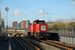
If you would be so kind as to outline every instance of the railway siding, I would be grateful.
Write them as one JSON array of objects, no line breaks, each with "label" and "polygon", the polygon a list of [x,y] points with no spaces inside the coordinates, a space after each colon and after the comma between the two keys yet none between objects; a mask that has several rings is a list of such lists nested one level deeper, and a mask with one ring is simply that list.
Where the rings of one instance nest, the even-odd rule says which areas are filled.
[{"label": "railway siding", "polygon": [[11,50],[24,50],[24,49],[14,38],[10,38],[10,40]]},{"label": "railway siding", "polygon": [[62,42],[56,41],[49,40],[47,41],[51,42],[62,45],[67,47],[74,48],[75,50],[75,46]]},{"label": "railway siding", "polygon": [[61,50],[65,49],[63,50],[75,50],[75,48],[67,45],[67,43],[65,46],[64,42],[62,45],[60,41],[60,43],[61,44],[50,41],[42,41],[42,42],[47,44],[50,45],[51,45],[55,47],[62,49]]},{"label": "railway siding", "polygon": [[23,38],[19,38],[15,37],[17,38],[11,38],[11,50],[39,50],[41,49],[31,43],[27,40],[21,39]]},{"label": "railway siding", "polygon": [[75,50],[75,47],[66,43],[61,42],[57,41],[49,40],[42,40],[40,41],[39,39],[39,41],[35,39],[31,39],[27,37],[28,38],[19,37],[15,37],[10,39],[11,43],[12,47],[11,45],[11,50],[15,50],[13,49],[20,50],[31,50],[29,49],[34,50]]},{"label": "railway siding", "polygon": [[29,41],[29,39],[26,39],[22,38],[22,40],[23,40],[27,43],[29,44],[37,50],[39,50],[41,49]]},{"label": "railway siding", "polygon": [[28,48],[26,47],[24,47],[22,43],[18,40],[15,38],[15,39],[21,47],[25,50]]},{"label": "railway siding", "polygon": [[27,38],[28,39],[29,39],[31,43],[33,43],[40,48],[42,49],[40,50],[60,50],[60,49],[55,47],[42,42],[40,42],[36,40]]},{"label": "railway siding", "polygon": [[9,48],[9,46],[8,41],[0,41],[0,50],[8,50]]}]

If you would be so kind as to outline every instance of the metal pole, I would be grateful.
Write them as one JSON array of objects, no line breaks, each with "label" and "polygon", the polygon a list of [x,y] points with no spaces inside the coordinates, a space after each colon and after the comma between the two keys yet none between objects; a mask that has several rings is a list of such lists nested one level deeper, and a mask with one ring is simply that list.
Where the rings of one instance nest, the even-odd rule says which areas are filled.
[{"label": "metal pole", "polygon": [[7,18],[6,29],[8,29],[8,14],[9,8],[7,6],[5,9],[7,15],[6,20]]},{"label": "metal pole", "polygon": [[6,33],[6,38],[8,38],[8,30],[7,32],[8,26],[8,14],[9,8],[7,6],[5,9],[7,15],[6,19],[7,19],[6,27],[7,35]]},{"label": "metal pole", "polygon": [[1,5],[3,1],[4,0],[0,0],[0,21],[1,19]]},{"label": "metal pole", "polygon": [[1,19],[1,7],[0,9],[0,21]]},{"label": "metal pole", "polygon": [[6,12],[7,16],[6,17],[7,22],[6,25],[6,29],[8,29],[8,12]]}]

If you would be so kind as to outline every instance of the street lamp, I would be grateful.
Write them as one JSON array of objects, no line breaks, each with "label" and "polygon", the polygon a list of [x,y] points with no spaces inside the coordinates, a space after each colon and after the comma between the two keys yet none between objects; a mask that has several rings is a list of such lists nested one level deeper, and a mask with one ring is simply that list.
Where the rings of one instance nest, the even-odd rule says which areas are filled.
[{"label": "street lamp", "polygon": [[9,8],[7,6],[5,9],[7,15],[6,20],[7,18],[6,28],[7,30],[8,26],[8,14]]}]

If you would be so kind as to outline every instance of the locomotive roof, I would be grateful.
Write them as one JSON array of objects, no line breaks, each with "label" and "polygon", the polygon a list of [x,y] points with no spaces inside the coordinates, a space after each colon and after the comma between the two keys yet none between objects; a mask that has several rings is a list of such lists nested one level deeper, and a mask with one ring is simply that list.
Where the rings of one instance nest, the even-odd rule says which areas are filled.
[{"label": "locomotive roof", "polygon": [[34,22],[38,23],[41,22],[46,22],[43,20],[37,20],[39,19],[35,20]]}]

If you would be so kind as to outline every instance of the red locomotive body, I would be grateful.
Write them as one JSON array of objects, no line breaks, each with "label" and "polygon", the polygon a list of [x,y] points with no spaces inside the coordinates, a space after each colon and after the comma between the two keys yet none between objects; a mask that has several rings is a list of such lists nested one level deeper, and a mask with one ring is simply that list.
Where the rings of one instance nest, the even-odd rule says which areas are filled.
[{"label": "red locomotive body", "polygon": [[48,25],[46,24],[33,24],[29,26],[29,31],[32,32],[47,32],[48,28]]},{"label": "red locomotive body", "polygon": [[35,23],[35,22],[29,26],[29,31],[32,32],[36,32],[34,33],[41,32],[47,32],[48,28],[48,25],[45,23]]},{"label": "red locomotive body", "polygon": [[29,26],[29,30],[28,34],[30,37],[34,37],[38,39],[48,39],[55,40],[59,41],[59,38],[58,33],[56,33],[48,32],[48,24],[46,24],[46,22],[42,20],[36,20]]},{"label": "red locomotive body", "polygon": [[48,28],[47,29],[47,24],[46,23],[42,24],[44,23],[40,24],[36,24],[35,27],[35,32],[47,32]]},{"label": "red locomotive body", "polygon": [[35,24],[31,24],[29,27],[29,31],[31,32],[35,32]]}]

